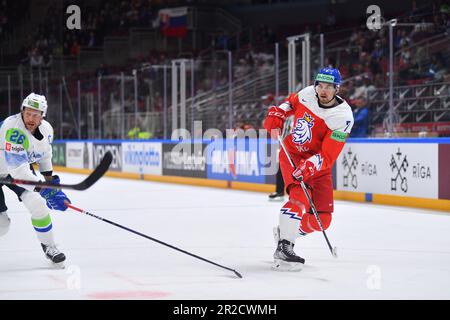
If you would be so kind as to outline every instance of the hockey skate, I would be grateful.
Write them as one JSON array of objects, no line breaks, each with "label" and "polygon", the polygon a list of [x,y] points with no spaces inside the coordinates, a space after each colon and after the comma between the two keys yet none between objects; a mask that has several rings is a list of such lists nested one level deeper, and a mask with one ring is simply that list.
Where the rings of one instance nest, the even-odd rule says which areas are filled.
[{"label": "hockey skate", "polygon": [[65,255],[56,248],[56,246],[48,246],[41,243],[42,248],[45,254],[47,259],[48,259],[53,263],[55,267],[64,268],[64,262],[66,259]]},{"label": "hockey skate", "polygon": [[284,193],[281,193],[276,192],[272,193],[268,196],[270,202],[271,201],[284,201]]},{"label": "hockey skate", "polygon": [[305,259],[295,254],[294,249],[294,244],[288,241],[289,240],[280,239],[279,230],[277,226],[274,230],[274,237],[277,244],[277,247],[274,253],[274,263],[271,267],[275,270],[282,271],[299,271],[302,269],[305,262]]},{"label": "hockey skate", "polygon": [[7,214],[6,210],[5,212],[0,212],[0,236],[2,236],[6,234],[8,232],[11,221]]}]

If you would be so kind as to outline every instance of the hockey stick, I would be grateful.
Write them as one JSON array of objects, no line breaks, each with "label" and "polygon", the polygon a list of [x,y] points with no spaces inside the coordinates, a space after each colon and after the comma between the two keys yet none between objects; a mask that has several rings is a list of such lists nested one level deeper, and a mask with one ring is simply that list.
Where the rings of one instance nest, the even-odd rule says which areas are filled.
[{"label": "hockey stick", "polygon": [[30,185],[35,186],[41,188],[64,189],[71,189],[81,191],[85,190],[92,186],[96,182],[104,175],[109,168],[112,161],[112,155],[110,151],[105,153],[103,158],[99,164],[91,174],[84,180],[79,183],[75,184],[60,184],[56,185],[49,182],[45,182],[39,181],[39,182],[27,180],[14,179],[10,177],[0,178],[0,184],[21,185]]},{"label": "hockey stick", "polygon": [[[300,180],[300,184],[307,198],[314,215],[324,236],[327,243],[329,249],[331,253],[334,258],[337,258],[337,249],[336,247],[332,247],[324,229],[318,213],[310,196],[307,190],[307,188],[303,180]],[[278,135],[278,140],[288,159],[291,165],[294,169],[295,171],[296,167],[291,157],[284,144],[280,135]]]},{"label": "hockey stick", "polygon": [[171,245],[157,239],[151,237],[129,228],[109,220],[91,213],[79,208],[78,208],[67,202],[64,203],[70,208],[81,213],[85,214],[120,228],[145,238],[151,240],[168,247],[201,260],[219,267],[233,272],[237,277],[242,278],[242,276],[240,273],[233,269],[219,264],[204,258]]}]

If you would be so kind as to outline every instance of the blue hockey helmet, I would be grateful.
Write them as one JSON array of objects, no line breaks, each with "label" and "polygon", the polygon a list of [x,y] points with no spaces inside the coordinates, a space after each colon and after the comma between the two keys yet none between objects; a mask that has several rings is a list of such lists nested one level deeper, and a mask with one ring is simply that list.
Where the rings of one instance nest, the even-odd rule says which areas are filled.
[{"label": "blue hockey helmet", "polygon": [[336,87],[340,86],[342,79],[339,70],[334,68],[322,68],[317,74],[315,78],[315,84],[316,86],[318,82],[333,83]]}]

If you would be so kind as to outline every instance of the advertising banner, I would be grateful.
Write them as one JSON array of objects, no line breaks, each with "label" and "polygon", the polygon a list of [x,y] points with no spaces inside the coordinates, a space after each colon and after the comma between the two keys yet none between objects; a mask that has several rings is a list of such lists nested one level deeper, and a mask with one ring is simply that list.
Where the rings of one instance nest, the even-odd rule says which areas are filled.
[{"label": "advertising banner", "polygon": [[205,151],[207,144],[197,143],[180,143],[176,144],[172,143],[163,143],[163,175],[188,177],[205,178],[207,177],[206,162],[206,156]]},{"label": "advertising banner", "polygon": [[277,156],[278,144],[268,144],[265,140],[249,139],[241,139],[236,141],[222,140],[209,144],[206,149],[207,159],[207,175],[208,179],[224,180],[245,182],[258,183],[266,183],[266,177],[277,173],[278,167]]},{"label": "advertising banner", "polygon": [[438,144],[404,143],[347,143],[336,162],[337,190],[406,196],[437,199],[439,189]]},{"label": "advertising banner", "polygon": [[450,144],[440,144],[439,147],[439,170],[440,174],[439,179],[439,199],[445,199],[450,200],[450,168],[449,170],[450,162]]},{"label": "advertising banner", "polygon": [[[276,141],[267,141],[267,143],[265,143],[267,159],[269,159],[269,166],[263,165],[265,176],[265,184],[276,184],[276,176],[279,169],[279,156],[280,148],[281,148],[278,142]],[[272,164],[270,162],[272,159],[275,163],[275,167],[276,166],[275,170],[271,170],[270,168]]]},{"label": "advertising banner", "polygon": [[[117,143],[93,143],[92,149],[92,153],[93,167],[96,167],[100,162],[106,152],[109,151],[112,153],[113,159],[109,170],[114,171],[122,171],[122,146],[121,141]],[[87,145],[86,148],[87,151]],[[88,161],[88,156],[87,159]]]},{"label": "advertising banner", "polygon": [[162,150],[161,143],[151,142],[122,142],[122,168],[123,172],[158,175],[162,175]]},{"label": "advertising banner", "polygon": [[66,142],[66,163],[67,167],[72,168],[89,168],[89,153],[87,143],[83,142]]},{"label": "advertising banner", "polygon": [[53,165],[58,166],[66,166],[66,144],[64,143],[53,143],[52,146],[52,161]]}]

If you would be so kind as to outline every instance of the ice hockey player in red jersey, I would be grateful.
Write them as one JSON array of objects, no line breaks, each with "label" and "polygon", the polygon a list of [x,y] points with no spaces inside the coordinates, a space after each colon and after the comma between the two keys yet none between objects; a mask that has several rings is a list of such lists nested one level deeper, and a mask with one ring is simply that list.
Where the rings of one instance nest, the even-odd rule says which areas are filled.
[{"label": "ice hockey player in red jersey", "polygon": [[339,155],[351,130],[354,121],[351,108],[346,101],[337,95],[341,81],[341,75],[337,69],[329,68],[323,68],[318,72],[313,85],[306,87],[298,92],[290,94],[286,100],[278,106],[273,106],[269,109],[264,124],[265,129],[274,136],[283,126],[284,120],[291,115],[295,116],[291,133],[285,137],[283,141],[289,154],[297,169],[293,169],[284,150],[280,151],[279,160],[289,199],[280,210],[279,226],[273,230],[278,245],[274,254],[274,268],[284,270],[299,270],[306,261],[294,252],[294,245],[297,238],[321,230],[319,225],[314,215],[310,210],[310,205],[300,185],[302,179],[307,186],[322,223],[324,230],[329,227],[332,219],[333,205],[332,166]]}]

